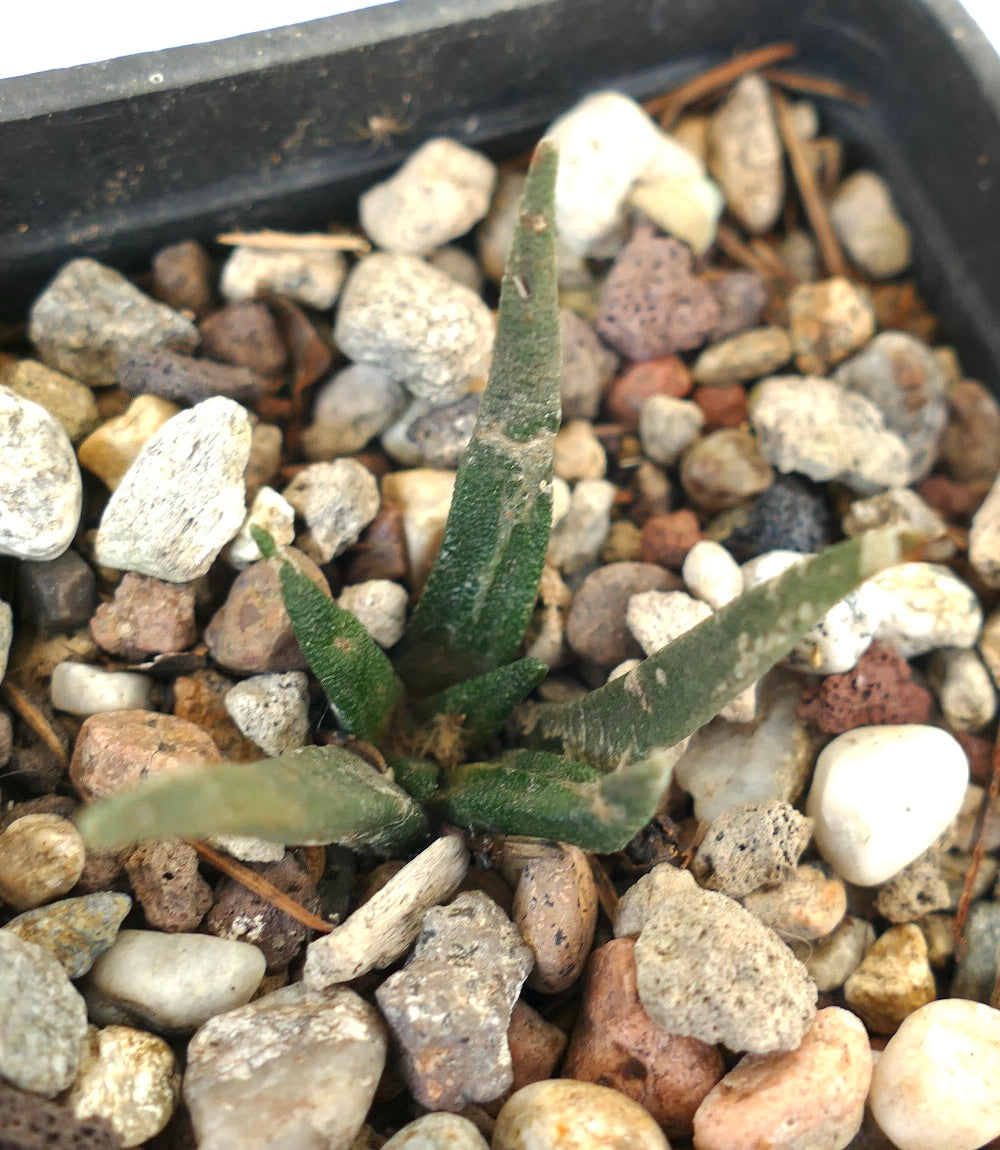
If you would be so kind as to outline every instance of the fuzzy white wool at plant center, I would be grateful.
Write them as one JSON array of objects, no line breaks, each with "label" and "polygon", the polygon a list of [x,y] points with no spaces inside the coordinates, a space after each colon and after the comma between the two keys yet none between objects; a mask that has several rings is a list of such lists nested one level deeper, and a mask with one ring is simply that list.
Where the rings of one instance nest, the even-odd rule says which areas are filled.
[{"label": "fuzzy white wool at plant center", "polygon": [[968,763],[962,747],[951,735],[937,728],[915,724],[855,728],[833,739],[819,755],[806,809],[815,822],[814,838],[822,856],[845,880],[865,887],[885,882],[929,847],[959,812],[968,781]]}]

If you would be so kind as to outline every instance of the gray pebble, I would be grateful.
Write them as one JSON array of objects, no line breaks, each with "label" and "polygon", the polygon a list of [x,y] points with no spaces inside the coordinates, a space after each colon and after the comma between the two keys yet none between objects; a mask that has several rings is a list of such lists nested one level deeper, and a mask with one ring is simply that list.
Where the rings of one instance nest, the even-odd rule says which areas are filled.
[{"label": "gray pebble", "polygon": [[883,617],[874,637],[889,644],[906,659],[943,647],[969,648],[977,642],[982,625],[982,610],[973,590],[946,567],[926,562],[909,562],[886,569],[870,579],[865,586],[875,586],[885,597]]},{"label": "gray pebble", "polygon": [[375,253],[358,262],[347,280],[338,309],[333,338],[342,351],[353,360],[371,364],[405,386],[414,395],[441,404],[464,396],[474,380],[487,377],[494,332],[492,315],[484,302],[476,295],[415,256]]},{"label": "gray pebble", "polygon": [[220,292],[226,300],[232,302],[254,298],[264,289],[322,311],[330,309],[335,301],[346,273],[346,261],[342,253],[335,251],[273,251],[241,246],[235,248],[223,268],[220,280]]},{"label": "gray pebble", "polygon": [[188,582],[205,574],[225,544],[237,534],[245,518],[245,490],[243,475],[249,458],[251,434],[248,412],[230,399],[211,398],[169,419],[146,443],[106,505],[95,540],[97,563],[118,569],[135,571],[171,582]]},{"label": "gray pebble", "polygon": [[257,675],[236,684],[225,696],[225,709],[244,735],[258,745],[268,756],[277,756],[301,746],[306,742],[309,730],[309,698],[307,676],[301,672],[294,671],[289,673]]},{"label": "gray pebble", "polygon": [[3,929],[44,948],[57,958],[70,978],[79,978],[90,969],[97,957],[113,944],[121,923],[132,906],[132,899],[125,893],[104,891],[78,897],[65,899],[22,913],[9,921]]},{"label": "gray pebble", "polygon": [[151,394],[179,403],[196,403],[213,396],[224,396],[240,402],[252,401],[271,390],[270,382],[247,367],[218,363],[205,358],[197,359],[165,349],[142,347],[123,352],[119,360],[119,385],[130,395]]},{"label": "gray pebble", "polygon": [[630,640],[626,627],[626,608],[634,595],[651,590],[665,590],[675,585],[672,576],[658,564],[623,561],[601,565],[587,575],[575,593],[566,621],[566,640],[575,653],[600,667],[611,667],[622,662],[631,653],[639,654],[637,649]]},{"label": "gray pebble", "polygon": [[642,405],[639,418],[639,433],[643,451],[648,458],[659,464],[672,465],[698,436],[705,422],[704,413],[699,405],[691,401],[663,395],[653,395]]},{"label": "gray pebble", "polygon": [[618,356],[602,344],[592,326],[574,312],[565,307],[559,309],[562,356],[562,371],[560,385],[563,419],[594,419],[597,414],[604,389],[610,381],[618,364]]},{"label": "gray pebble", "polygon": [[389,252],[422,255],[465,234],[487,214],[498,171],[487,157],[450,139],[441,137],[429,140],[413,153],[391,178],[369,188],[359,199],[359,215],[362,226],[377,246]]},{"label": "gray pebble", "polygon": [[692,863],[692,872],[701,886],[739,898],[761,887],[780,883],[792,875],[811,836],[812,822],[786,802],[773,801],[759,804],[741,804],[722,813],[709,826]]},{"label": "gray pebble", "polygon": [[0,387],[0,554],[26,560],[42,561],[55,559],[67,549],[79,525],[82,503],[82,480],[73,447],[61,424],[43,406],[22,397],[6,387]]},{"label": "gray pebble", "polygon": [[83,985],[91,1017],[96,1023],[135,1025],[168,1035],[189,1033],[211,1018],[245,1004],[256,991],[265,972],[265,957],[258,948],[249,944],[200,934],[169,934],[152,931],[122,930],[112,947],[98,958]]},{"label": "gray pebble", "polygon": [[117,381],[119,354],[135,347],[167,347],[186,354],[197,348],[200,339],[195,325],[179,313],[143,294],[118,272],[91,259],[81,258],[66,263],[31,307],[28,334],[45,364],[93,385],[110,385]]},{"label": "gray pebble", "polygon": [[569,510],[553,529],[548,554],[548,560],[566,576],[582,571],[596,561],[610,529],[610,514],[617,488],[605,479],[592,479],[579,481],[573,489]]},{"label": "gray pebble", "polygon": [[785,188],[783,150],[767,83],[762,77],[752,73],[740,80],[713,116],[709,131],[709,168],[724,190],[728,207],[748,230],[758,234],[768,231],[776,221],[783,205]]},{"label": "gray pebble", "polygon": [[829,936],[814,942],[797,943],[791,939],[789,945],[805,964],[806,968],[820,992],[825,993],[841,988],[875,942],[875,931],[871,924],[863,919],[847,915]]},{"label": "gray pebble", "polygon": [[840,183],[830,206],[831,221],[839,239],[844,245],[852,262],[865,274],[875,279],[886,279],[900,274],[909,266],[911,254],[910,232],[897,213],[886,181],[874,171],[859,170]]},{"label": "gray pebble", "polygon": [[51,1098],[71,1084],[77,1073],[82,1045],[87,1030],[87,1015],[84,1000],[73,986],[60,962],[44,949],[5,930],[0,932],[0,1075],[19,1088]]},{"label": "gray pebble", "polygon": [[966,949],[958,964],[951,986],[951,996],[989,1003],[998,974],[998,958],[1000,954],[1000,903],[981,901],[974,904],[970,911],[965,929]]},{"label": "gray pebble", "polygon": [[306,522],[321,562],[327,562],[353,545],[378,512],[380,504],[378,484],[374,476],[364,465],[353,459],[339,459],[334,461],[311,464],[301,469],[282,493],[285,499]]},{"label": "gray pebble", "polygon": [[309,460],[318,461],[349,455],[361,450],[373,437],[382,433],[406,407],[406,396],[402,387],[380,369],[366,364],[351,364],[341,369],[317,391],[310,425],[304,430],[302,440],[303,451]]},{"label": "gray pebble", "polygon": [[401,1129],[383,1145],[382,1150],[489,1150],[488,1145],[477,1128],[469,1119],[456,1114],[440,1112],[427,1114],[409,1123]]},{"label": "gray pebble", "polygon": [[418,413],[407,424],[406,436],[417,455],[416,463],[425,467],[456,470],[462,455],[472,436],[480,404],[480,394],[471,393],[451,403],[431,407]]},{"label": "gray pebble", "polygon": [[456,282],[477,294],[481,294],[484,283],[484,274],[478,262],[472,253],[454,244],[449,244],[438,248],[425,257],[432,266],[443,272]]},{"label": "gray pebble", "polygon": [[277,990],[253,1002],[209,1020],[195,1035],[188,1046],[188,1065],[184,1080],[184,1098],[191,1115],[199,1150],[320,1150],[351,1145],[366,1116],[385,1063],[387,1046],[385,1029],[375,1009],[346,987],[318,993],[298,983]]},{"label": "gray pebble", "polygon": [[384,648],[390,648],[401,639],[405,629],[409,596],[405,588],[400,584],[388,579],[373,579],[345,587],[336,601],[340,606],[355,615],[375,641]]},{"label": "gray pebble", "polygon": [[819,377],[776,376],[759,383],[750,396],[749,417],[762,455],[782,472],[799,472],[818,482],[842,482],[863,496],[908,481],[911,454],[900,437],[889,429],[879,408],[870,400]]}]

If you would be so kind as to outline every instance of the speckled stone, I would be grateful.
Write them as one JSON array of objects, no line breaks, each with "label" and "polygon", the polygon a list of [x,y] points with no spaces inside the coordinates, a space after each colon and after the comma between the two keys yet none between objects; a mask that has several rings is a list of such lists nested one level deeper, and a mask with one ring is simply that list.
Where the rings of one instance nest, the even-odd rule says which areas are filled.
[{"label": "speckled stone", "polygon": [[487,1143],[475,1125],[470,1120],[459,1115],[440,1112],[427,1114],[409,1123],[401,1129],[383,1145],[382,1150],[450,1150],[490,1150]]},{"label": "speckled stone", "polygon": [[843,986],[846,1004],[860,1016],[872,1033],[892,1034],[906,1017],[937,997],[934,979],[929,963],[926,941],[917,924],[909,923],[891,927],[879,937]]},{"label": "speckled stone", "polygon": [[656,463],[670,465],[676,463],[680,456],[696,439],[701,431],[705,421],[704,413],[698,405],[688,400],[659,395],[653,395],[644,404],[639,415],[639,434],[644,454]]},{"label": "speckled stone", "polygon": [[0,1082],[0,1111],[4,1119],[3,1133],[8,1150],[45,1150],[49,1147],[58,1147],[62,1150],[121,1150],[120,1138],[104,1120],[95,1118],[78,1121],[67,1107],[33,1093],[29,1093]]},{"label": "speckled stone", "polygon": [[333,462],[317,463],[304,467],[282,493],[287,502],[304,518],[321,562],[327,562],[356,542],[361,532],[372,520],[379,509],[380,499],[378,484],[374,476],[364,465],[353,459],[339,459]]},{"label": "speckled stone", "polygon": [[378,368],[365,364],[350,364],[340,370],[317,390],[311,424],[303,430],[302,443],[304,454],[310,461],[320,461],[348,455],[360,450],[374,437],[382,433],[403,411],[406,404],[406,394],[400,384]]},{"label": "speckled stone", "polygon": [[741,562],[763,553],[776,550],[807,552],[818,551],[836,541],[839,536],[836,519],[826,489],[799,474],[779,474],[774,475],[773,482],[751,501],[724,512],[711,523],[708,529],[709,536],[725,545],[735,558]]},{"label": "speckled stone", "polygon": [[199,873],[197,852],[188,844],[176,839],[143,842],[129,856],[125,864],[125,869],[137,900],[143,908],[146,922],[153,928],[168,932],[186,932],[195,930],[212,905],[213,898],[211,888]]},{"label": "speckled stone", "polygon": [[2,929],[14,933],[26,941],[39,945],[57,958],[70,978],[79,978],[89,970],[98,956],[113,944],[121,924],[133,904],[128,894],[108,891],[101,892],[62,900],[23,913],[10,920]]},{"label": "speckled stone", "polygon": [[847,895],[844,883],[838,877],[829,875],[820,865],[799,865],[793,873],[776,886],[757,890],[743,897],[742,903],[753,915],[787,941],[798,939],[812,940],[828,936],[844,917],[847,906]]},{"label": "speckled stone", "polygon": [[800,814],[787,802],[773,801],[768,803],[744,804],[728,809],[714,819],[707,829],[691,865],[692,873],[702,887],[723,892],[733,898],[740,898],[761,887],[781,883],[792,876],[800,857],[811,837],[812,822]]},{"label": "speckled stone", "polygon": [[303,745],[308,735],[309,726],[308,705],[308,680],[302,672],[254,676],[233,686],[224,697],[226,709],[243,734],[254,741],[268,755],[278,755]]},{"label": "speckled stone", "polygon": [[113,599],[97,608],[90,625],[93,637],[102,648],[123,659],[139,661],[153,654],[181,651],[192,645],[199,634],[195,620],[195,588],[189,584],[174,584],[128,571],[116,588]]},{"label": "speckled stone", "polygon": [[709,168],[722,187],[729,208],[749,231],[757,234],[769,231],[780,213],[785,191],[783,150],[767,83],[762,77],[752,73],[740,79],[712,117],[709,132]]},{"label": "speckled stone", "polygon": [[869,585],[877,587],[886,599],[882,620],[876,631],[876,637],[890,646],[906,659],[940,648],[969,648],[978,640],[983,620],[982,609],[972,588],[945,566],[924,562],[909,562],[887,569],[870,578]]},{"label": "speckled stone", "polygon": [[98,409],[91,389],[67,375],[53,370],[34,360],[24,359],[15,362],[0,372],[0,383],[14,393],[43,407],[61,424],[72,443],[76,443],[92,431],[99,421]]},{"label": "speckled stone", "polygon": [[65,895],[76,883],[82,871],[85,857],[85,844],[75,826],[66,819],[54,814],[40,813],[26,815],[9,826],[0,836],[0,900],[19,911],[30,910]]},{"label": "speckled stone", "polygon": [[876,319],[868,292],[840,276],[814,284],[803,284],[793,289],[788,298],[789,330],[797,367],[805,375],[822,376],[831,368],[865,345],[875,335]]},{"label": "speckled stone", "polygon": [[119,385],[128,395],[151,394],[181,404],[194,404],[214,396],[223,396],[242,403],[253,403],[273,389],[268,379],[247,367],[216,363],[206,358],[195,359],[169,350],[143,347],[122,353],[119,363]]}]

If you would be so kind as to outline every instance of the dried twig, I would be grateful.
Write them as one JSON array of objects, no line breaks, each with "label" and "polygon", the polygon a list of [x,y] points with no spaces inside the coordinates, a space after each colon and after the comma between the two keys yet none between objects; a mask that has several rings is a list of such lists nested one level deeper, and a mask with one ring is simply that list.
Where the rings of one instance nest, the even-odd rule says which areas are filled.
[{"label": "dried twig", "polygon": [[36,705],[26,693],[9,681],[5,681],[0,688],[0,692],[17,714],[35,733],[53,754],[63,770],[67,768],[69,760],[64,746],[47,715]]},{"label": "dried twig", "polygon": [[769,68],[762,73],[767,80],[784,88],[798,93],[834,99],[850,103],[861,108],[868,108],[872,103],[868,95],[824,77],[806,73],[774,68]]},{"label": "dried twig", "polygon": [[589,855],[589,860],[596,886],[599,903],[609,923],[613,926],[618,903],[618,896],[601,860],[597,856]]},{"label": "dried twig", "polygon": [[818,188],[802,142],[795,130],[787,101],[783,94],[772,90],[772,97],[776,111],[779,129],[805,209],[817,241],[826,270],[830,276],[843,276],[847,269],[846,262],[833,229],[826,203]]},{"label": "dried twig", "polygon": [[771,276],[775,278],[784,280],[794,285],[800,282],[798,277],[787,263],[766,241],[759,237],[754,237],[750,242],[750,246],[762,263],[767,267]]},{"label": "dried twig", "polygon": [[967,940],[964,933],[976,879],[985,853],[985,831],[991,816],[995,813],[1000,797],[1000,734],[999,732],[992,753],[992,767],[990,783],[982,802],[977,820],[971,862],[964,881],[956,912],[954,923],[954,933],[956,948],[956,958],[961,960],[967,947]]},{"label": "dried twig", "polygon": [[213,866],[263,899],[303,925],[319,933],[328,934],[334,929],[332,925],[306,909],[257,872],[253,871],[202,842],[186,840],[199,855]]},{"label": "dried twig", "polygon": [[719,224],[717,229],[716,242],[719,248],[728,256],[736,262],[766,277],[771,277],[773,273],[768,265],[751,246],[744,242],[735,229],[725,224]]},{"label": "dried twig", "polygon": [[260,250],[283,251],[328,251],[369,252],[372,246],[363,236],[347,233],[291,233],[265,229],[257,232],[234,231],[216,235],[216,242],[222,245],[251,247]]},{"label": "dried twig", "polygon": [[702,73],[669,92],[645,102],[644,107],[651,116],[658,117],[661,128],[668,129],[686,106],[703,97],[725,87],[749,72],[758,70],[796,55],[799,49],[793,43],[778,43],[764,46],[736,56],[723,64]]}]

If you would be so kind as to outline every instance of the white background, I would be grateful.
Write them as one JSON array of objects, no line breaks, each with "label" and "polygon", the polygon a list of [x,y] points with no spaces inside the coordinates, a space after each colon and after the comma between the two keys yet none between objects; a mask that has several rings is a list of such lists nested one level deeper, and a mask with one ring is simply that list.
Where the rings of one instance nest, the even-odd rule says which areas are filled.
[{"label": "white background", "polygon": [[[240,0],[238,6],[223,0],[76,0],[6,0],[0,44],[0,78],[14,76],[237,35],[274,26],[277,6],[282,26],[376,5],[381,0],[279,0]],[[965,6],[1000,51],[1000,0],[964,0]]]}]

